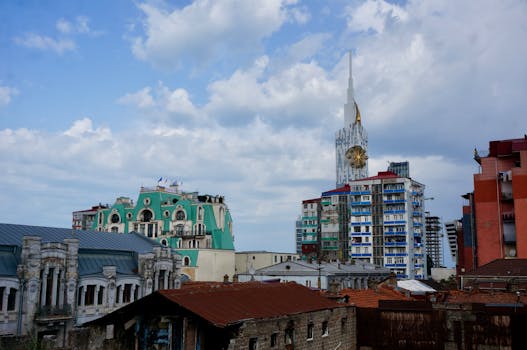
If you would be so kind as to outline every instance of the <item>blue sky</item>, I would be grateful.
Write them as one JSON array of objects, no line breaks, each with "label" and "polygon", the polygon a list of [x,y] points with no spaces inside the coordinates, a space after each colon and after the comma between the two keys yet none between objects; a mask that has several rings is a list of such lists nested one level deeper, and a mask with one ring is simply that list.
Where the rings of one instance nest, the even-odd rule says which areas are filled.
[{"label": "blue sky", "polygon": [[369,138],[370,176],[386,168],[388,161],[411,161],[411,177],[427,186],[428,210],[448,221],[461,216],[462,194],[472,190],[472,174],[479,170],[472,158],[473,148],[487,149],[489,140],[522,137],[526,131],[527,49],[527,3],[523,1],[339,1],[251,0],[184,1],[112,1],[0,1],[0,198],[1,222],[70,227],[71,212],[99,203],[112,203],[119,195],[135,198],[141,185],[154,185],[160,176],[183,181],[183,190],[225,195],[233,218],[237,250],[262,249],[291,252],[294,248],[294,220],[300,212],[300,202],[335,186],[334,132],[343,126],[343,111],[348,73],[346,53],[353,50],[355,93]]}]

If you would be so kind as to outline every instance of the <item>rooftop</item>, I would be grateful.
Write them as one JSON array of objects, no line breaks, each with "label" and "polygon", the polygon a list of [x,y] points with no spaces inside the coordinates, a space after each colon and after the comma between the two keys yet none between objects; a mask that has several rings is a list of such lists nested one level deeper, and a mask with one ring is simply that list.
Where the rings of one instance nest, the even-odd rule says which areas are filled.
[{"label": "rooftop", "polygon": [[134,312],[158,312],[162,310],[174,310],[178,307],[185,309],[218,327],[222,328],[249,319],[262,319],[335,308],[344,307],[344,305],[328,299],[305,287],[295,283],[263,283],[259,282],[231,283],[208,282],[183,284],[182,289],[163,290],[155,292],[94,322],[116,321],[121,318],[131,317]]},{"label": "rooftop", "polygon": [[378,308],[380,300],[398,300],[409,301],[413,299],[406,296],[402,293],[389,286],[380,284],[377,289],[355,290],[357,289],[345,289],[340,292],[340,294],[349,298],[349,303],[362,308]]}]

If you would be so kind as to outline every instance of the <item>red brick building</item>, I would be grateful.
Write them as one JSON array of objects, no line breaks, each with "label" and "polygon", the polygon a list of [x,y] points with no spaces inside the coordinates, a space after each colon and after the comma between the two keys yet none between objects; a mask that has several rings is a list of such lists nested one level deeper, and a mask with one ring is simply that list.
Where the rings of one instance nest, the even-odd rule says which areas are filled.
[{"label": "red brick building", "polygon": [[463,248],[460,255],[459,264],[467,272],[497,259],[506,258],[527,258],[527,137],[524,138],[494,141],[489,142],[489,151],[487,156],[480,156],[476,150],[474,158],[481,165],[480,172],[474,175],[474,191],[464,196],[467,200],[467,204],[463,209]]}]

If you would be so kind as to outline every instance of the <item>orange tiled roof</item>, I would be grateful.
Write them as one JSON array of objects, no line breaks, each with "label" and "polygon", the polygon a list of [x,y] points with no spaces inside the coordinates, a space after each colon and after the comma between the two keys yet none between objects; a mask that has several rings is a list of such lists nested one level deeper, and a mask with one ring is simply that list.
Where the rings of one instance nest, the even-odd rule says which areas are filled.
[{"label": "orange tiled roof", "polygon": [[365,290],[345,289],[341,291],[341,295],[349,297],[349,303],[354,304],[358,307],[367,308],[377,308],[379,305],[379,300],[414,300],[411,298],[406,296],[400,292],[396,291],[391,287],[381,285],[377,290],[371,289]]}]

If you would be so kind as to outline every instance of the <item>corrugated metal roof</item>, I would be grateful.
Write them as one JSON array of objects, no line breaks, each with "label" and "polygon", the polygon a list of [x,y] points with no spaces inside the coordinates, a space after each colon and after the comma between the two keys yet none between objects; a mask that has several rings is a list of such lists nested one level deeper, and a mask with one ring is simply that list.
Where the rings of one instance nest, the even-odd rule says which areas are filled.
[{"label": "corrugated metal roof", "polygon": [[118,274],[129,275],[137,275],[137,261],[132,254],[79,254],[79,275],[82,276],[102,274],[103,266],[116,266],[116,271]]},{"label": "corrugated metal roof", "polygon": [[223,284],[219,283],[195,284],[188,287],[184,285],[182,289],[158,291],[162,296],[207,320],[218,327],[224,327],[246,319],[260,319],[340,307],[344,306],[330,300],[307,288],[295,283],[271,283],[248,282],[244,283]]},{"label": "corrugated metal roof", "polygon": [[436,290],[421,282],[417,280],[403,280],[397,281],[397,286],[402,289],[412,292],[436,292]]},{"label": "corrugated metal roof", "polygon": [[70,228],[58,228],[12,224],[0,223],[0,245],[22,246],[22,236],[38,236],[42,238],[42,242],[58,242],[62,243],[64,239],[71,238],[75,238],[79,240],[79,249],[86,249],[113,250],[122,251],[133,251],[139,253],[151,252],[153,246],[160,246],[160,244],[142,235],[135,233],[124,234],[94,231],[92,230],[86,231],[74,230]]}]

